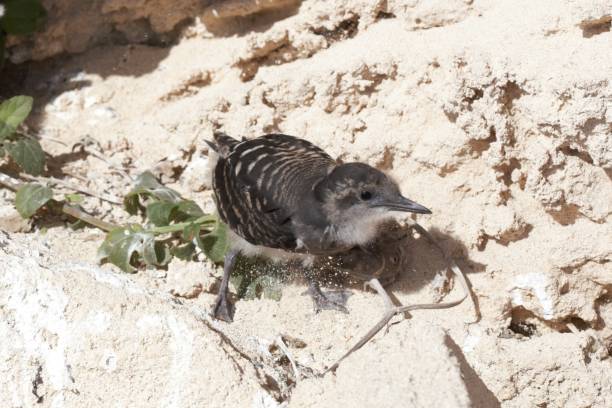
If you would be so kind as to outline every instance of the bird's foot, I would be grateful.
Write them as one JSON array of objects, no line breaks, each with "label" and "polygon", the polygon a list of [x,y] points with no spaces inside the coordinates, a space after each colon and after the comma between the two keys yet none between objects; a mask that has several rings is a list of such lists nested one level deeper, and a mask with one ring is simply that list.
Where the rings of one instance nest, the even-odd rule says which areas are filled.
[{"label": "bird's foot", "polygon": [[349,313],[346,304],[348,298],[352,293],[346,290],[342,290],[323,292],[318,285],[313,285],[311,284],[308,289],[308,293],[313,300],[315,314],[323,310],[337,310],[345,313]]},{"label": "bird's foot", "polygon": [[214,305],[212,314],[215,319],[222,320],[228,322],[232,322],[235,310],[234,306],[229,300],[227,294],[219,294],[216,300]]}]

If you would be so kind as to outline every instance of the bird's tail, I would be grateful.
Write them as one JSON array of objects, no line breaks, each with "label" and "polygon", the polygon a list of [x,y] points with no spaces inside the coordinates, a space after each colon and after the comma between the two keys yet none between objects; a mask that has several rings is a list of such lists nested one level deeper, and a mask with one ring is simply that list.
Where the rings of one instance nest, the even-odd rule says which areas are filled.
[{"label": "bird's tail", "polygon": [[240,143],[239,141],[226,134],[222,132],[215,132],[213,136],[214,141],[205,141],[209,146],[212,149],[216,152],[222,157],[227,157],[236,145]]}]

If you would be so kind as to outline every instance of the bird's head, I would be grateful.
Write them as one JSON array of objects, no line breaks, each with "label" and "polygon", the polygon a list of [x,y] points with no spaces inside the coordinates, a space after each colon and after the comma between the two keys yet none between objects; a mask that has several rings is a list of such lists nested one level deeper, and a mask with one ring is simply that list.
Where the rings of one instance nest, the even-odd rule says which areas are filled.
[{"label": "bird's head", "polygon": [[342,241],[358,244],[363,244],[373,238],[379,224],[392,216],[394,212],[408,212],[426,214],[431,214],[430,210],[402,195],[396,182],[382,172],[366,164],[360,163],[347,163],[335,167],[315,188],[315,196],[322,204],[325,213],[331,223],[353,237],[341,237]]}]

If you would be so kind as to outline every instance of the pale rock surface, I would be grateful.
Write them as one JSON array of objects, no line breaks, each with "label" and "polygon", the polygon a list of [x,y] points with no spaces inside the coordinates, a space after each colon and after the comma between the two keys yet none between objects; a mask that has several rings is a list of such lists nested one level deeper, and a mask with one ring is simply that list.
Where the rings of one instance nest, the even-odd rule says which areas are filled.
[{"label": "pale rock surface", "polygon": [[156,405],[161,406],[247,406],[257,399],[262,391],[254,377],[249,376],[250,370],[231,360],[239,356],[225,347],[217,334],[186,307],[136,284],[126,277],[90,264],[79,262],[68,263],[54,262],[53,256],[45,246],[34,240],[21,239],[16,242],[0,234],[0,302],[3,306],[0,315],[0,333],[2,340],[0,351],[0,405],[4,407],[59,407]]},{"label": "pale rock surface", "polygon": [[[247,352],[237,353],[242,342],[255,346],[255,351],[270,357],[271,344],[262,339],[238,337],[235,344],[227,337],[218,333],[203,309],[186,306],[161,292],[145,288],[124,275],[82,262],[65,262],[54,259],[48,244],[39,237],[18,237],[14,240],[1,233],[0,251],[3,261],[0,267],[0,300],[4,306],[0,315],[0,325],[3,342],[0,350],[1,406],[33,406],[66,407],[151,404],[162,406],[280,406],[258,383],[259,376],[245,356]],[[334,375],[303,381],[297,389],[292,406],[336,406],[342,401],[354,400],[373,407],[381,401],[391,404],[469,406],[470,400],[458,361],[449,347],[443,330],[418,322],[408,330],[396,331],[375,344],[373,353],[366,359],[353,355]],[[429,381],[432,375],[446,386],[442,393]],[[270,387],[275,379],[268,378],[266,382]]]},{"label": "pale rock surface", "polygon": [[446,343],[446,334],[440,328],[428,326],[422,322],[416,322],[398,331],[393,331],[379,341],[375,342],[371,347],[375,352],[366,356],[352,355],[338,368],[335,376],[328,376],[322,380],[307,380],[299,383],[292,395],[290,407],[336,407],[344,405],[348,401],[359,401],[358,406],[368,407],[383,406],[391,407],[396,406],[423,407],[430,406],[467,407],[478,401],[471,401],[458,360]]},{"label": "pale rock surface", "polygon": [[[46,3],[51,13],[45,30],[29,39],[9,39],[9,55],[13,61],[38,60],[63,53],[82,54],[6,69],[9,86],[36,97],[37,104],[29,125],[41,138],[45,150],[63,159],[58,165],[70,181],[119,197],[129,189],[130,181],[109,169],[109,162],[134,175],[153,168],[164,182],[212,210],[205,140],[217,129],[237,137],[255,137],[268,132],[288,133],[309,139],[341,159],[367,161],[397,178],[404,194],[434,210],[432,216],[418,218],[468,272],[484,318],[475,324],[469,304],[448,311],[415,313],[411,321],[393,326],[349,359],[335,377],[282,386],[276,392],[257,394],[257,406],[274,406],[274,397],[299,407],[354,394],[356,404],[374,394],[359,379],[373,379],[368,367],[377,367],[386,374],[413,375],[410,361],[422,361],[414,384],[436,383],[420,351],[430,334],[435,356],[449,351],[438,341],[445,328],[452,358],[431,363],[456,374],[457,362],[465,381],[454,383],[446,395],[460,405],[488,406],[610,407],[612,281],[612,5],[609,0],[491,1],[351,0],[306,2],[237,0],[223,2],[102,0],[89,10],[84,3],[65,0]],[[238,302],[235,323],[221,326],[244,350],[259,350],[282,333],[301,339],[307,346],[291,350],[300,364],[321,369],[332,363],[381,315],[380,299],[356,287],[348,303],[351,315],[313,314],[301,282],[285,287],[280,303],[264,299]],[[175,263],[165,271],[148,271],[132,277],[142,286],[178,296],[181,300],[207,309],[213,301],[218,273],[205,263],[197,266]],[[431,301],[432,283],[443,270],[440,255],[419,238],[410,249],[412,265],[391,288],[402,303]],[[55,255],[67,262],[93,262],[101,237],[56,226],[48,229],[46,239]],[[137,221],[109,203],[89,198],[82,204],[89,211],[112,222]],[[379,405],[397,405],[401,394],[418,406],[431,390],[412,395],[403,382],[391,378],[392,388]],[[76,155],[71,148],[86,135],[96,140],[108,163],[89,155]],[[1,225],[13,225],[10,194],[0,195]],[[407,354],[398,366],[381,356],[385,351],[398,358],[404,349]],[[257,387],[246,385],[250,397]],[[29,376],[20,386],[31,387]],[[83,17],[75,20],[68,10]]]}]

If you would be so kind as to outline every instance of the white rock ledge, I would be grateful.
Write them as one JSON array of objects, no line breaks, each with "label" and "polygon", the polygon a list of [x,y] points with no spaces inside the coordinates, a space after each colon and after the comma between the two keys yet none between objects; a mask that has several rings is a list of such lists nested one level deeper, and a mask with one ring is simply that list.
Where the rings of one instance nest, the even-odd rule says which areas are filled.
[{"label": "white rock ledge", "polygon": [[220,407],[337,406],[343,401],[351,401],[364,406],[378,406],[379,402],[416,406],[471,406],[474,399],[468,372],[466,385],[461,351],[454,350],[443,330],[418,319],[401,329],[395,329],[367,346],[376,352],[354,354],[341,365],[336,374],[299,382],[288,401],[279,404],[260,384],[262,375],[257,373],[246,357],[235,352],[201,318],[202,310],[175,302],[171,296],[139,286],[126,275],[116,274],[91,264],[60,262],[37,240],[26,236],[13,239],[0,235],[0,339],[0,407]]},{"label": "white rock ledge", "polygon": [[255,377],[250,378],[248,368],[241,373],[222,346],[219,337],[185,307],[172,302],[170,298],[151,293],[139,287],[126,276],[116,275],[92,265],[61,263],[47,266],[45,258],[9,242],[0,252],[0,396],[0,407],[127,407],[248,406],[262,391]]}]

